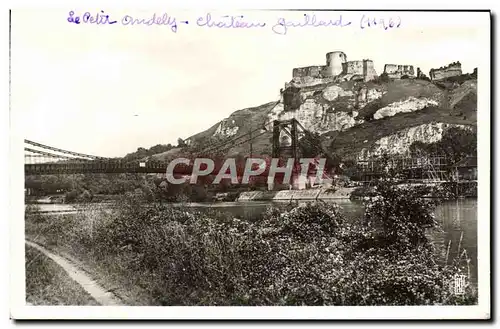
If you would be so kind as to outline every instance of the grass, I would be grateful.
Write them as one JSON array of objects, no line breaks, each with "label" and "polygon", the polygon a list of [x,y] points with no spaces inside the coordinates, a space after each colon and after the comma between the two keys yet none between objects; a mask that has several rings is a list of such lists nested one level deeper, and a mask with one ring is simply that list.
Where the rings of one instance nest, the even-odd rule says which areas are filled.
[{"label": "grass", "polygon": [[[336,153],[342,156],[346,156],[359,153],[364,148],[368,148],[381,138],[398,132],[398,131],[423,124],[438,123],[465,125],[471,126],[476,124],[475,115],[471,113],[465,117],[467,118],[450,115],[449,109],[429,107],[416,112],[400,113],[394,116],[372,121],[368,121],[341,132],[335,132],[336,137],[333,146]],[[328,147],[332,140],[326,140],[324,147]]]},{"label": "grass", "polygon": [[[419,98],[423,97],[438,101],[438,106],[410,113],[401,113],[394,116],[380,120],[369,121],[340,132],[329,132],[324,135],[338,135],[334,144],[335,151],[341,155],[350,155],[355,154],[363,148],[369,147],[377,140],[385,136],[391,135],[413,126],[435,122],[466,125],[476,125],[476,80],[467,80],[460,85],[444,89],[431,82],[417,79],[408,79],[379,83],[373,81],[360,83],[351,82],[330,83],[301,88],[301,91],[319,91],[319,95],[308,98],[314,98],[317,103],[323,103],[333,106],[336,111],[350,111],[355,97],[340,97],[332,101],[323,100],[320,92],[330,85],[338,85],[345,90],[355,91],[358,87],[364,86],[369,89],[375,88],[385,93],[381,98],[368,104],[364,108],[358,109],[358,118],[370,117],[379,109],[392,103],[412,97]],[[246,133],[250,128],[249,122],[260,123],[266,121],[268,110],[272,107],[273,102],[256,107],[237,111],[230,115],[228,120],[240,128],[236,136]],[[268,132],[253,139],[253,154],[271,154],[272,133]],[[235,146],[226,151],[227,156],[238,154],[249,155],[249,141],[241,145]],[[193,136],[194,140],[206,139],[214,134],[217,124],[209,129]],[[324,147],[328,148],[332,140],[325,138]],[[365,139],[368,143],[364,144]]]},{"label": "grass", "polygon": [[131,306],[138,305],[157,305],[148,293],[144,282],[152,279],[145,271],[132,275],[124,265],[133,257],[124,249],[119,255],[94,247],[94,235],[95,227],[104,225],[109,219],[109,214],[93,204],[75,214],[71,214],[55,216],[48,214],[35,213],[36,208],[26,210],[25,231],[26,238],[43,245],[55,253],[66,257],[83,269],[101,286],[113,291],[126,304]]},{"label": "grass", "polygon": [[26,253],[25,257],[26,269],[26,302],[35,305],[99,305],[82,287],[72,280],[64,270],[52,260],[48,258],[40,252],[30,247],[26,246]]},{"label": "grass", "polygon": [[[160,205],[145,208],[132,200],[122,204],[120,209],[111,214],[88,211],[76,215],[58,216],[42,216],[26,213],[26,235],[31,238],[38,235],[37,239],[55,251],[67,253],[79,259],[102,286],[114,291],[129,305],[362,305],[377,303],[384,304],[431,304],[441,300],[445,272],[428,265],[431,260],[425,250],[401,251],[374,244],[378,239],[371,228],[364,228],[346,221],[335,205],[318,204],[282,209],[269,209],[260,221],[251,222],[213,213],[203,213]],[[425,282],[399,282],[397,278],[425,278]],[[370,298],[360,297],[365,286],[370,288]],[[395,295],[391,289],[400,287]],[[439,291],[435,291],[436,283],[441,287]]]}]

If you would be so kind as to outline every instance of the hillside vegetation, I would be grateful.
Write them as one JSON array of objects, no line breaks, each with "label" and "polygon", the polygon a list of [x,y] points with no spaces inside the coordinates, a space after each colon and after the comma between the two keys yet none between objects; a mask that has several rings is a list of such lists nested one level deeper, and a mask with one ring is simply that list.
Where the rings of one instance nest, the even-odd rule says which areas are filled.
[{"label": "hillside vegetation", "polygon": [[[148,150],[141,148],[136,152],[127,155],[124,159],[135,160],[140,159],[144,160],[169,161],[176,157],[190,157],[203,154],[202,150],[210,150],[208,155],[230,156],[250,156],[250,137],[253,155],[270,155],[272,146],[272,121],[295,118],[309,131],[320,136],[322,147],[342,157],[355,158],[364,151],[376,152],[382,139],[388,138],[394,143],[398,138],[406,140],[396,150],[403,153],[412,142],[434,142],[440,139],[443,132],[451,127],[474,127],[477,121],[477,75],[465,74],[464,75],[435,83],[424,79],[405,79],[395,80],[379,79],[367,82],[353,81],[336,83],[332,82],[317,85],[300,87],[290,87],[284,91],[282,100],[236,111],[215,125],[180,142],[176,146],[168,145],[158,145]],[[415,134],[411,127],[415,127],[426,132]],[[212,148],[235,139],[238,141],[220,147]],[[434,129],[437,124],[445,124],[439,129]]]},{"label": "hillside vegetation", "polygon": [[159,204],[148,208],[133,198],[126,200],[112,213],[66,215],[42,218],[36,214],[27,212],[26,235],[43,239],[48,246],[63,249],[89,265],[107,272],[127,294],[140,288],[148,305],[264,306],[375,305],[444,305],[477,304],[477,290],[470,284],[464,295],[453,295],[449,288],[454,274],[460,270],[460,258],[451,261],[440,259],[426,233],[427,229],[438,228],[433,212],[436,201],[422,198],[429,191],[421,187],[406,187],[402,190],[387,182],[379,182],[374,197],[366,201],[364,216],[348,220],[337,204],[316,202],[298,206],[293,204],[270,207],[259,220],[247,220],[216,212],[197,212],[187,208],[177,208]]}]

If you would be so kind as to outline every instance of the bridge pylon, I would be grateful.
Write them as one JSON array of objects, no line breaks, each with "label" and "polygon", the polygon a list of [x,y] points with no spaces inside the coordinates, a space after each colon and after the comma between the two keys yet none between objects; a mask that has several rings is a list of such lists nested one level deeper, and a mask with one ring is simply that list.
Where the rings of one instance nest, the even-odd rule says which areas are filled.
[{"label": "bridge pylon", "polygon": [[[297,164],[299,158],[298,137],[298,121],[293,118],[289,120],[273,120],[273,137],[272,154],[273,158],[286,157],[292,157]],[[291,140],[289,142],[282,140],[282,137],[287,137]]]}]

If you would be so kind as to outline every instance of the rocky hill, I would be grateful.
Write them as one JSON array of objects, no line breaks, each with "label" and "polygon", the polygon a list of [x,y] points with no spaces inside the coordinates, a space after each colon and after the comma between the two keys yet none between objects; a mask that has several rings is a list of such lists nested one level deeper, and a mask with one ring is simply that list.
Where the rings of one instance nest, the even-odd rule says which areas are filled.
[{"label": "rocky hill", "polygon": [[[282,93],[281,102],[271,102],[255,107],[237,111],[210,128],[186,139],[187,143],[194,149],[236,138],[260,127],[267,128],[260,136],[253,138],[253,154],[271,154],[271,124],[273,120],[297,119],[307,130],[319,134],[324,148],[345,158],[355,158],[372,155],[385,151],[391,153],[403,153],[414,141],[433,142],[441,139],[443,132],[452,127],[465,128],[476,125],[477,99],[477,81],[475,76],[464,75],[437,82],[413,78],[392,80],[379,78],[371,81],[333,81],[303,86],[291,82]],[[228,156],[249,155],[249,142],[224,150]]]}]

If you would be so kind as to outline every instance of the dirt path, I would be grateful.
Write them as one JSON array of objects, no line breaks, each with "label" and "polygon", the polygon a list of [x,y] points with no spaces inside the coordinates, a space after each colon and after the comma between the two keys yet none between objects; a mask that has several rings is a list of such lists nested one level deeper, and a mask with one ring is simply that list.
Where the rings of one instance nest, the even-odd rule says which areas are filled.
[{"label": "dirt path", "polygon": [[101,305],[105,306],[120,305],[124,304],[112,293],[107,291],[98,284],[82,271],[75,266],[68,260],[51,252],[39,244],[26,240],[25,243],[29,246],[38,250],[51,259],[64,269],[71,278],[75,281],[88,293]]}]

